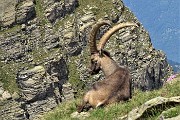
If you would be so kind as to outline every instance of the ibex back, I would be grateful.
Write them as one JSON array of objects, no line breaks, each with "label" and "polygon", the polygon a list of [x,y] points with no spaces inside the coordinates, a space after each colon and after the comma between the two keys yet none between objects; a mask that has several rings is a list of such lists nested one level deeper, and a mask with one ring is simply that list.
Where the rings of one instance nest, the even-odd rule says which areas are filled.
[{"label": "ibex back", "polygon": [[92,29],[90,33],[89,42],[90,46],[91,58],[91,62],[90,73],[91,75],[99,73],[100,70],[102,70],[105,76],[105,79],[100,81],[96,82],[92,87],[84,96],[82,104],[78,106],[78,112],[82,112],[85,107],[86,109],[86,105],[88,104],[92,107],[94,108],[121,101],[122,100],[127,100],[132,97],[131,96],[131,81],[130,74],[127,68],[121,67],[119,67],[117,63],[111,58],[109,53],[103,49],[105,45],[108,40],[115,32],[124,27],[133,26],[137,26],[136,24],[127,22],[128,23],[122,23],[115,26],[106,32],[102,37],[99,42],[98,47],[96,44],[96,36],[97,32],[102,25],[109,25],[109,23],[105,21],[101,21],[94,25],[93,25]]}]

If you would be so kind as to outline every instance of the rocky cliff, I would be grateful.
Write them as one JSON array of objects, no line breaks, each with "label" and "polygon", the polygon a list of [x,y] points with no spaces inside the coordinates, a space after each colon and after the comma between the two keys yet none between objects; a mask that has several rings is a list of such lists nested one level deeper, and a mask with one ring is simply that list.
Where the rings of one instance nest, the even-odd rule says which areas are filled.
[{"label": "rocky cliff", "polygon": [[[0,75],[0,117],[5,120],[14,119],[38,119],[38,116],[45,112],[49,111],[55,107],[61,102],[73,99],[81,95],[84,90],[98,80],[103,79],[103,74],[101,73],[93,77],[88,74],[87,71],[89,60],[88,36],[92,24],[99,20],[110,20],[114,24],[121,22],[129,21],[134,22],[141,26],[133,29],[127,28],[122,29],[111,37],[111,39],[107,45],[106,49],[110,51],[111,55],[119,65],[127,66],[131,72],[133,84],[132,85],[134,89],[148,90],[157,89],[162,86],[168,75],[172,72],[171,68],[167,62],[166,56],[162,51],[156,50],[153,47],[148,33],[129,9],[125,6],[121,0],[108,0],[104,1],[88,0],[34,0],[0,0]],[[97,39],[105,32],[103,31],[98,34]],[[102,29],[108,29],[106,26]]]}]

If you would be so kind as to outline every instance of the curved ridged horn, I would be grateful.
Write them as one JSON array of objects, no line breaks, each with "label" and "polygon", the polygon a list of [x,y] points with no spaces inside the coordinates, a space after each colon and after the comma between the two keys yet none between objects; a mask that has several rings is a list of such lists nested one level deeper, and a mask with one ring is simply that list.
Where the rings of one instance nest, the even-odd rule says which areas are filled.
[{"label": "curved ridged horn", "polygon": [[98,53],[96,42],[96,36],[97,32],[101,26],[105,25],[109,25],[111,24],[107,21],[101,21],[92,26],[92,30],[91,30],[89,38],[90,50],[91,54]]},{"label": "curved ridged horn", "polygon": [[137,24],[128,22],[124,23],[121,23],[117,25],[116,25],[105,33],[102,37],[99,42],[98,47],[97,49],[100,50],[102,50],[104,47],[106,43],[113,34],[114,33],[120,29],[125,27],[132,26],[137,26]]}]

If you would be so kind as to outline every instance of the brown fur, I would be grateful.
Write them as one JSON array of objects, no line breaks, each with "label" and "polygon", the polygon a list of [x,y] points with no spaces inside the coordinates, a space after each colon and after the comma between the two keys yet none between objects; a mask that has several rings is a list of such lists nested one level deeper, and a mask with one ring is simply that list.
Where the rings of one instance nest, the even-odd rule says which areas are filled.
[{"label": "brown fur", "polygon": [[[85,95],[83,99],[83,103],[78,108],[78,112],[82,112],[83,110],[86,106],[86,104],[89,104],[94,108],[117,102],[121,101],[122,100],[129,100],[127,99],[131,98],[131,81],[129,72],[126,68],[118,67],[117,67],[115,71],[105,71],[105,76],[108,76],[103,80],[99,81],[95,83],[92,87]],[[111,67],[111,64],[106,64],[104,63],[105,68],[107,67]],[[115,64],[115,62],[111,59],[109,58],[113,64]],[[108,59],[107,56],[104,58]],[[103,64],[103,62],[100,63]],[[115,66],[117,65],[112,65]],[[103,68],[102,69],[103,71]],[[111,73],[112,72],[114,73]]]},{"label": "brown fur", "polygon": [[88,92],[84,95],[82,104],[78,106],[77,110],[78,112],[82,112],[82,111],[90,106],[94,108],[98,107],[117,102],[131,98],[131,81],[130,74],[127,68],[121,67],[119,67],[117,63],[111,58],[109,53],[106,51],[102,50],[102,49],[111,35],[119,29],[123,27],[132,26],[136,25],[132,23],[123,23],[116,26],[115,26],[104,34],[99,43],[100,43],[98,48],[97,49],[95,37],[96,33],[100,27],[100,26],[105,24],[105,22],[101,22],[96,25],[95,26],[92,30],[91,34],[90,35],[90,44],[91,58],[91,62],[90,73],[91,75],[99,73],[100,70],[102,70],[105,76],[105,79],[100,81],[96,82]]}]

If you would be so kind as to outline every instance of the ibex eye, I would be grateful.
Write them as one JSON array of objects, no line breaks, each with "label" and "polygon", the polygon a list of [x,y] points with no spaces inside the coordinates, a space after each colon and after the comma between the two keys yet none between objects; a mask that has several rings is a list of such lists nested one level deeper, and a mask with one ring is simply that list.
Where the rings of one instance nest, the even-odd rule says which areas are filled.
[{"label": "ibex eye", "polygon": [[97,63],[97,60],[91,60],[91,63]]}]

